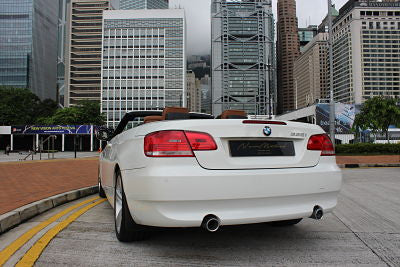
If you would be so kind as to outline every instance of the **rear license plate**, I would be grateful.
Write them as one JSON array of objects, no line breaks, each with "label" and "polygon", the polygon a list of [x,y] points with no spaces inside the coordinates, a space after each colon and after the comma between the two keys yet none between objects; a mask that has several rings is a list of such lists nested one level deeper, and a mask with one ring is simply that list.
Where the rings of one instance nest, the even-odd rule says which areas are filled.
[{"label": "rear license plate", "polygon": [[232,157],[252,157],[273,156],[295,156],[294,145],[292,141],[246,141],[229,141],[230,152]]}]

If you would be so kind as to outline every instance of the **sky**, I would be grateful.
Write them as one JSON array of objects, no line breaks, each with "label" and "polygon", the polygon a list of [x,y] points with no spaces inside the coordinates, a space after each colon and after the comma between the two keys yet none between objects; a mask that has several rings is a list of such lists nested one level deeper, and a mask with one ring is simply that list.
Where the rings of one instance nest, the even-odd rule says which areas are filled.
[{"label": "sky", "polygon": [[[210,9],[211,0],[170,0],[170,8],[185,8],[187,27],[187,49],[188,55],[201,55],[210,53],[211,42]],[[320,23],[327,13],[327,0],[297,0],[297,15],[299,23],[299,27],[305,27],[311,24],[318,25]],[[343,6],[348,0],[332,0],[332,3],[335,4],[337,9]],[[273,0],[273,11],[275,15],[275,21],[277,20],[276,11],[277,0]]]}]

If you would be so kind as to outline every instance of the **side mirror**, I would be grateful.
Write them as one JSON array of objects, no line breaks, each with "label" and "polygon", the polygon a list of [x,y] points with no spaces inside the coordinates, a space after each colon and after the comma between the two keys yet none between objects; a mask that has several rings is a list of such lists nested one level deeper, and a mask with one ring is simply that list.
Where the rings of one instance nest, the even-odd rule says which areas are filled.
[{"label": "side mirror", "polygon": [[104,128],[99,128],[97,132],[95,134],[96,138],[101,141],[110,141],[112,139],[113,135],[113,129],[108,129],[110,128],[102,127]]}]

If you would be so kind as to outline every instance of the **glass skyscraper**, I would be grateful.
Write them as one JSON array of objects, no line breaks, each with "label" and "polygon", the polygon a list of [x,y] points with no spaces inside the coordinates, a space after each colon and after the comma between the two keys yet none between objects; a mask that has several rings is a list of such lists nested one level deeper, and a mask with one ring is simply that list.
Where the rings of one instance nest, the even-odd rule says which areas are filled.
[{"label": "glass skyscraper", "polygon": [[42,99],[49,98],[56,100],[57,88],[57,39],[58,1],[50,0],[0,0],[0,85],[24,88],[28,88]]},{"label": "glass skyscraper", "polygon": [[169,6],[169,0],[119,0],[119,9],[167,9]]},{"label": "glass skyscraper", "polygon": [[273,113],[276,93],[276,71],[274,37],[274,21],[271,0],[243,0],[239,1],[213,0],[211,9],[212,25],[212,97],[213,115],[220,115],[224,110],[233,109],[245,110],[248,114],[257,115],[267,115]]},{"label": "glass skyscraper", "polygon": [[101,106],[102,112],[106,114],[106,119],[108,127],[116,127],[125,113],[136,110],[161,110],[165,107],[178,106],[186,107],[186,68],[185,45],[185,18],[183,9],[160,9],[156,10],[126,10],[104,11],[103,20],[102,79],[102,96]]}]

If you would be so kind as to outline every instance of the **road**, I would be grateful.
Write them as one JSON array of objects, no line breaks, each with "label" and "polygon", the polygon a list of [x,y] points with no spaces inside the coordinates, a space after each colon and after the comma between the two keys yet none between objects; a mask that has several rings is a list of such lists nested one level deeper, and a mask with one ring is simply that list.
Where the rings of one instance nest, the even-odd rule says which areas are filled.
[{"label": "road", "polygon": [[[117,241],[114,232],[112,209],[107,202],[100,203],[87,211],[54,237],[36,262],[36,266],[52,266],[56,265],[75,266],[201,266],[223,265],[227,266],[304,265],[333,265],[396,266],[400,266],[400,168],[384,168],[380,169],[344,169],[344,183],[337,208],[333,214],[329,214],[320,221],[306,219],[296,226],[285,228],[278,228],[263,224],[228,227],[223,227],[218,233],[207,233],[200,229],[161,229],[153,233],[148,240],[136,243],[121,243]],[[83,201],[83,199],[60,207],[38,217],[0,236],[0,250],[2,250],[23,233],[61,211]],[[37,234],[12,256],[5,266],[11,266],[18,262],[22,256],[26,255],[29,248],[50,228],[56,225],[55,221]],[[57,220],[62,221],[65,216]]]}]

